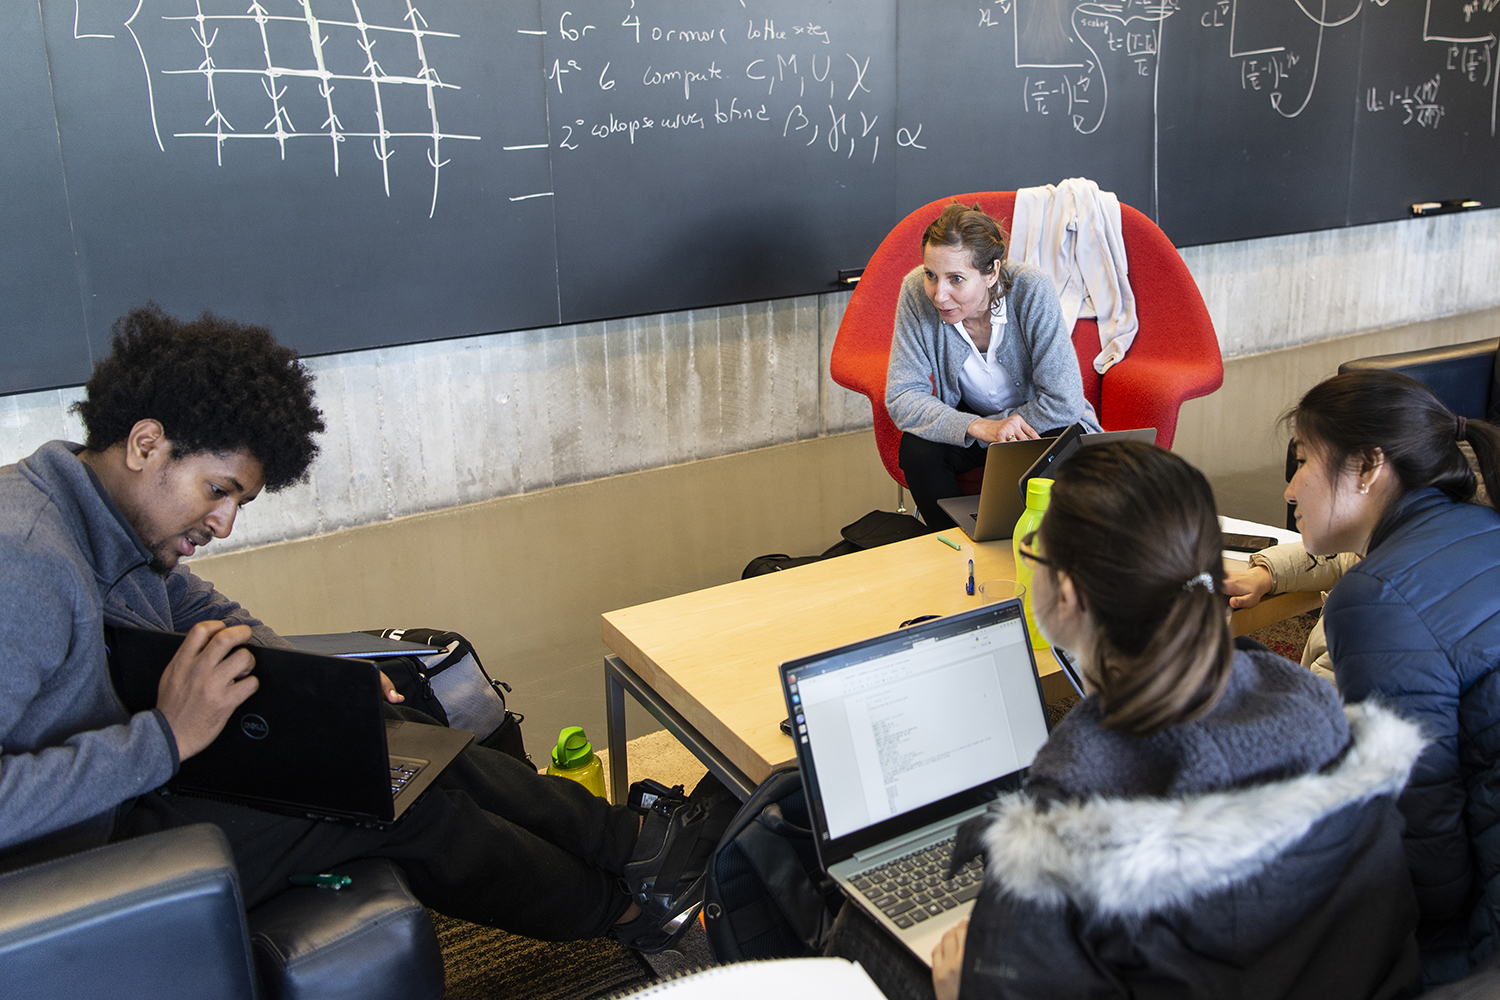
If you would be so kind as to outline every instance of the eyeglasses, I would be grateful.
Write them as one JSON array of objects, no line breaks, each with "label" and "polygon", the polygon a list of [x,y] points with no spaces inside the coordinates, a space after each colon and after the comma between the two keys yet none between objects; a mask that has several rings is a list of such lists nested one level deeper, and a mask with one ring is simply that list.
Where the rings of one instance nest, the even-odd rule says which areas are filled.
[{"label": "eyeglasses", "polygon": [[1022,537],[1020,546],[1017,551],[1023,562],[1033,569],[1039,565],[1056,569],[1056,564],[1030,550],[1034,543],[1037,531],[1033,530]]}]

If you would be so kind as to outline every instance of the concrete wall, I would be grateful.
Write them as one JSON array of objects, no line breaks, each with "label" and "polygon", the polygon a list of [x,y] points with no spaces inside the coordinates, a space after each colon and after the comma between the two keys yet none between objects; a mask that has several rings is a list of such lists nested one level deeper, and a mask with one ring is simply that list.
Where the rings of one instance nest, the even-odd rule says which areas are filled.
[{"label": "concrete wall", "polygon": [[[251,508],[216,552],[314,535],[426,511],[869,427],[868,403],[827,379],[827,359],[848,295],[835,294],[407,346],[310,359],[329,426],[310,482]],[[1500,211],[1487,211],[1193,248],[1183,252],[1214,318],[1225,356],[1231,358],[1500,306]],[[0,462],[11,462],[52,437],[78,438],[80,430],[65,408],[80,395],[75,389],[0,398]]]}]

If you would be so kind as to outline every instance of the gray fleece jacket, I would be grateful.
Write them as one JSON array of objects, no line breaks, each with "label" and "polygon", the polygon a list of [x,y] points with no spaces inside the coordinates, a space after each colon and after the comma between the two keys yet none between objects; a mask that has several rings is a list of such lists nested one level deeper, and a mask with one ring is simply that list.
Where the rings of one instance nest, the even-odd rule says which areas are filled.
[{"label": "gray fleece jacket", "polygon": [[[116,806],[165,783],[178,769],[177,747],[165,719],[156,710],[130,715],[119,702],[109,676],[103,632],[105,622],[181,632],[199,621],[220,619],[253,627],[258,643],[284,645],[276,634],[181,565],[164,578],[148,568],[150,553],[76,454],[82,447],[54,440],[15,465],[0,468],[0,726],[0,854],[26,843],[28,859],[106,842]],[[55,852],[38,839],[57,841]]]},{"label": "gray fleece jacket", "polygon": [[[1014,275],[1014,285],[1006,297],[1007,325],[996,358],[1013,380],[1025,402],[1012,409],[984,416],[997,420],[1016,413],[1038,432],[1082,422],[1087,433],[1101,430],[1095,411],[1085,397],[1078,363],[1051,278],[1036,267],[1007,263]],[[971,346],[950,327],[946,327],[924,290],[922,265],[905,276],[898,300],[889,361],[885,405],[898,429],[932,441],[961,446],[973,444],[966,431],[974,416],[956,409],[962,399],[959,376]]]}]

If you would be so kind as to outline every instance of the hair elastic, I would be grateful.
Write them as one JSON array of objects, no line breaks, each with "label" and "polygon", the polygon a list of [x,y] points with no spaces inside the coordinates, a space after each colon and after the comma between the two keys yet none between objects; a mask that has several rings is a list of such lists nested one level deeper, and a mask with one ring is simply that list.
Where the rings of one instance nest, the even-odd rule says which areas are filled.
[{"label": "hair elastic", "polygon": [[1183,584],[1182,589],[1189,592],[1196,586],[1201,585],[1208,593],[1214,593],[1215,591],[1212,578],[1209,573],[1205,571],[1189,579]]},{"label": "hair elastic", "polygon": [[1463,415],[1457,415],[1457,427],[1456,440],[1461,442],[1466,440],[1467,426],[1467,418]]}]

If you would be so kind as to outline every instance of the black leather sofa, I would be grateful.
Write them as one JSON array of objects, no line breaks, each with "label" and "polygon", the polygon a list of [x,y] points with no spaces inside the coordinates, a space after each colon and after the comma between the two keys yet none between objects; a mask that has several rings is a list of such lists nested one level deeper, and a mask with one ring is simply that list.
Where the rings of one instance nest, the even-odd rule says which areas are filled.
[{"label": "black leather sofa", "polygon": [[1500,337],[1471,343],[1403,352],[1348,361],[1339,366],[1339,374],[1355,370],[1386,369],[1400,371],[1424,383],[1457,415],[1494,422],[1500,399],[1495,360]]},{"label": "black leather sofa", "polygon": [[294,886],[246,915],[228,842],[216,826],[203,824],[124,841],[0,875],[0,995],[31,1000],[98,1000],[103,997],[138,996],[161,1000],[295,1000],[437,1000],[445,990],[441,954],[428,912],[411,894],[395,864],[377,858],[355,862],[334,870],[353,879],[342,891]]}]

